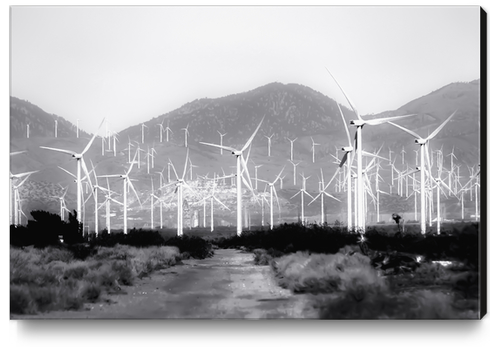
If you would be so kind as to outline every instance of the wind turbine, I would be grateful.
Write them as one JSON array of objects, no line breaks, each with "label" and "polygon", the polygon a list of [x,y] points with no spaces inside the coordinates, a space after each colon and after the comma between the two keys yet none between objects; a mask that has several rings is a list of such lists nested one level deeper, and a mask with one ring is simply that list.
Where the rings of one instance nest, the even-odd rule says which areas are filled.
[{"label": "wind turbine", "polygon": [[96,237],[98,234],[98,190],[106,190],[105,188],[100,186],[98,183],[97,174],[96,176],[95,168],[91,160],[92,171],[94,175],[95,184],[93,187],[93,193],[95,205],[95,210],[94,214],[95,218],[95,229]]},{"label": "wind turbine", "polygon": [[[77,124],[76,128],[77,138],[79,138],[79,119],[77,119]],[[99,127],[100,129],[100,126]]]},{"label": "wind turbine", "polygon": [[388,121],[388,123],[402,130],[416,138],[415,143],[420,145],[421,171],[420,189],[421,201],[421,233],[425,235],[426,229],[426,210],[425,201],[426,197],[425,192],[425,174],[426,166],[428,166],[425,162],[426,159],[429,163],[429,156],[426,144],[439,133],[446,124],[447,124],[457,111],[454,111],[445,121],[428,136],[425,138],[423,138],[412,131],[397,124]]},{"label": "wind turbine", "polygon": [[[236,156],[237,183],[236,187],[237,195],[237,235],[240,236],[242,231],[242,189],[241,187],[242,179],[247,188],[254,192],[251,186],[250,177],[247,166],[242,156],[245,150],[251,145],[252,141],[257,133],[265,117],[264,116],[254,132],[243,147],[239,150],[235,148],[227,146],[223,146],[204,142],[199,142],[202,144],[224,149],[231,152],[232,155]],[[244,179],[242,174],[241,163],[244,167],[243,170],[247,177],[248,181]]]},{"label": "wind turbine", "polygon": [[[220,146],[223,146],[223,138],[227,133],[222,134],[220,131],[216,131],[219,133],[220,137]],[[223,148],[220,148],[220,154],[223,155]]]},{"label": "wind turbine", "polygon": [[184,141],[185,139],[184,143],[186,148],[188,147],[187,138],[189,133],[188,128],[189,124],[188,123],[186,127],[181,129],[182,130],[184,130]]},{"label": "wind turbine", "polygon": [[176,181],[166,185],[161,188],[162,189],[174,185],[176,186],[175,193],[177,193],[177,205],[178,209],[177,222],[177,236],[183,236],[183,191],[182,193],[184,187],[189,189],[194,192],[184,179],[186,173],[189,154],[189,150],[187,149],[186,159],[185,160],[184,169],[181,176],[178,175],[173,164],[169,159],[171,165],[174,171],[176,177]]},{"label": "wind turbine", "polygon": [[[313,199],[313,195],[312,197],[306,190],[306,179],[303,174],[303,185],[301,189],[297,193],[293,195],[290,199],[292,199],[298,195],[299,194],[301,194],[301,222],[303,226],[305,221],[304,214],[304,194],[308,195],[309,196]],[[309,175],[308,178],[310,177]]]},{"label": "wind turbine", "polygon": [[167,121],[167,127],[165,128],[166,134],[166,142],[170,141],[169,140],[169,131],[173,133],[173,132],[169,127],[169,121]]},{"label": "wind turbine", "polygon": [[141,126],[142,140],[142,144],[144,144],[144,134],[145,136],[144,128],[148,128],[147,127],[143,122]]},{"label": "wind turbine", "polygon": [[62,221],[65,219],[64,216],[64,212],[65,210],[69,212],[69,211],[66,207],[65,197],[67,193],[68,189],[68,187],[65,188],[61,187],[64,192],[62,195],[56,196],[51,196],[51,198],[55,198],[55,199],[59,200],[60,204],[60,217]]},{"label": "wind turbine", "polygon": [[296,140],[298,139],[296,138],[293,140],[292,140],[288,138],[287,138],[290,142],[290,161],[294,160],[293,159],[293,145]]},{"label": "wind turbine", "polygon": [[260,181],[264,182],[269,185],[270,205],[269,203],[270,209],[270,228],[272,231],[274,222],[273,215],[274,195],[276,199],[279,209],[280,209],[280,204],[274,184],[279,180],[281,175],[286,167],[283,167],[279,174],[278,174],[274,180],[274,181],[270,182],[265,180],[259,179]]},{"label": "wind turbine", "polygon": [[89,181],[90,186],[92,189],[92,186],[89,175],[83,156],[89,149],[96,137],[98,132],[102,125],[105,119],[103,119],[94,135],[82,152],[79,153],[69,150],[55,148],[40,146],[40,148],[65,153],[71,156],[77,160],[77,218],[80,223],[81,221],[81,189],[82,191],[81,182],[81,170],[83,170]]},{"label": "wind turbine", "polygon": [[135,155],[128,170],[124,174],[114,175],[102,175],[98,178],[104,177],[111,178],[123,178],[123,230],[124,234],[127,234],[127,199],[128,185],[132,189],[141,207],[142,206],[137,193],[129,177],[129,173],[130,173],[132,169],[134,164],[135,164],[136,154]]},{"label": "wind turbine", "polygon": [[[11,186],[9,190],[10,195],[9,198],[9,204],[12,203],[12,190],[13,188],[14,200],[13,206],[14,210],[14,225],[17,225],[18,223],[19,214],[18,209],[18,202],[20,198],[20,196],[18,190],[25,182],[29,177],[32,174],[37,172],[39,171],[33,171],[29,172],[21,173],[13,175],[11,172],[10,174],[10,180]],[[12,182],[15,179],[19,179],[23,177],[25,177],[24,179],[17,184]],[[10,224],[12,224],[12,209],[9,205],[10,219]]]},{"label": "wind turbine", "polygon": [[[117,132],[114,132],[112,136],[113,138],[113,153],[115,157],[117,152],[116,147],[116,141],[119,142],[118,137],[117,138],[118,134]],[[110,144],[110,141],[109,142]]]},{"label": "wind turbine", "polygon": [[357,161],[358,163],[357,167],[358,187],[357,191],[358,197],[357,201],[358,205],[358,224],[357,226],[362,234],[365,229],[365,220],[366,218],[364,209],[365,201],[364,183],[362,166],[362,156],[363,152],[362,147],[362,127],[365,125],[378,125],[412,116],[415,114],[401,116],[397,116],[385,118],[380,118],[368,120],[364,120],[359,114],[355,106],[341,86],[329,70],[326,68],[328,72],[340,89],[351,107],[357,116],[357,120],[351,120],[349,123],[357,128],[356,133]]},{"label": "wind turbine", "polygon": [[326,187],[324,183],[323,171],[321,168],[321,188],[319,194],[307,205],[309,205],[315,201],[318,197],[321,197],[321,225],[325,224],[324,223],[324,195],[331,198],[341,202],[339,199],[330,194],[326,192],[326,190],[335,177],[335,174],[332,178],[328,183]]},{"label": "wind turbine", "polygon": [[271,136],[264,135],[268,140],[268,155],[270,158],[271,148],[271,140],[274,135],[274,134],[270,135]]},{"label": "wind turbine", "polygon": [[255,188],[257,191],[257,187],[258,173],[258,168],[262,167],[263,166],[262,164],[258,165],[256,165],[256,163],[252,161],[254,163],[255,175]]},{"label": "wind turbine", "polygon": [[315,163],[315,147],[316,145],[320,145],[319,143],[315,143],[313,138],[311,137],[310,137],[312,141],[312,162]]},{"label": "wind turbine", "polygon": [[159,122],[158,126],[159,126],[160,143],[162,143],[162,137],[164,129],[163,128],[163,120],[161,124]]},{"label": "wind turbine", "polygon": [[111,229],[110,214],[110,202],[112,201],[122,206],[124,206],[124,204],[116,200],[111,197],[111,192],[108,178],[106,178],[107,182],[107,189],[102,189],[102,186],[101,189],[106,192],[105,198],[106,198],[104,202],[97,208],[101,209],[105,204],[106,210],[106,229],[108,230],[108,234],[110,234]]},{"label": "wind turbine", "polygon": [[210,231],[213,232],[214,230],[214,201],[218,202],[220,204],[225,208],[228,210],[231,210],[215,196],[216,178],[213,179],[212,187],[212,191],[211,195],[208,196],[201,200],[204,204],[203,226],[206,227],[206,200],[210,198]]},{"label": "wind turbine", "polygon": [[297,186],[296,185],[296,168],[301,162],[300,160],[299,162],[295,164],[292,160],[289,160],[293,166],[293,185]]},{"label": "wind turbine", "polygon": [[58,128],[58,122],[57,120],[53,121],[55,122],[55,133],[54,131],[55,135],[55,138],[57,138],[57,136],[58,130],[57,132]]}]

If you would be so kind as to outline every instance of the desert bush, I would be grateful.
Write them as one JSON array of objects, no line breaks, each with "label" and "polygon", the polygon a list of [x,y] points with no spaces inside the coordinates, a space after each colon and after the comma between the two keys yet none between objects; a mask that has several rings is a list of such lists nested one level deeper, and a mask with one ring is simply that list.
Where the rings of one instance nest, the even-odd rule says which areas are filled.
[{"label": "desert bush", "polygon": [[309,254],[305,252],[299,252],[276,259],[272,263],[272,268],[278,282],[278,284],[295,292],[329,293],[348,288],[350,281],[359,286],[369,286],[375,283],[384,283],[377,273],[370,265],[370,259],[362,254],[356,253],[348,255],[342,253],[332,254]]},{"label": "desert bush", "polygon": [[41,257],[40,261],[45,264],[47,264],[53,261],[61,261],[67,263],[73,260],[74,259],[73,254],[71,251],[65,248],[49,246],[43,249],[42,249],[40,253]]},{"label": "desert bush", "polygon": [[170,246],[174,246],[178,248],[181,253],[188,252],[192,258],[200,259],[204,259],[210,257],[214,254],[213,248],[210,242],[207,241],[200,237],[183,235],[171,238],[165,241],[165,245]]},{"label": "desert bush", "polygon": [[27,286],[11,284],[10,287],[10,312],[16,314],[32,314],[36,313],[36,309],[31,298],[29,290]]},{"label": "desert bush", "polygon": [[278,226],[272,230],[268,229],[245,231],[239,236],[234,236],[226,238],[222,237],[211,241],[220,248],[236,248],[245,247],[251,251],[254,249],[274,249],[283,253],[294,253],[300,251],[304,251],[316,253],[335,253],[344,246],[356,244],[358,237],[355,233],[348,232],[346,227],[339,226],[333,226],[312,224],[303,226],[299,223],[293,223],[289,224],[285,223]]},{"label": "desert bush", "polygon": [[452,306],[453,300],[453,296],[440,292],[435,292],[424,290],[394,294],[392,294],[384,287],[376,287],[352,288],[333,296],[318,296],[313,299],[313,306],[319,310],[319,318],[324,319],[457,319],[462,316]]},{"label": "desert bush", "polygon": [[80,280],[82,279],[88,274],[89,270],[88,264],[85,262],[79,261],[75,261],[65,266],[63,272],[63,280],[71,279]]}]

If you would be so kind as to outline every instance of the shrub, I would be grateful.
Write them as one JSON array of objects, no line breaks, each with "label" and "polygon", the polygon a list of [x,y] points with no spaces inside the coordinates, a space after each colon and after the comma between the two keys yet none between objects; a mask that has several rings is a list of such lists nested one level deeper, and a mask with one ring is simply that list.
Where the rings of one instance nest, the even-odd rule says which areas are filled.
[{"label": "shrub", "polygon": [[359,285],[371,285],[374,283],[384,283],[377,273],[370,265],[370,259],[358,253],[351,255],[346,255],[341,253],[324,255],[326,254],[310,254],[303,252],[302,251],[276,259],[272,265],[273,270],[280,285],[295,292],[330,293],[348,288],[350,282],[354,282]]},{"label": "shrub", "polygon": [[14,285],[10,284],[10,312],[16,314],[32,314],[36,313],[36,310],[31,299],[29,290],[27,286],[19,285]]},{"label": "shrub", "polygon": [[165,243],[168,246],[174,246],[178,248],[181,253],[188,252],[192,258],[200,259],[204,259],[210,257],[214,254],[213,248],[210,242],[207,241],[200,237],[183,235],[184,236],[179,236],[168,239]]},{"label": "shrub", "polygon": [[67,263],[73,260],[73,253],[67,249],[65,248],[54,247],[50,246],[45,248],[41,250],[41,256],[40,261],[45,264],[47,264],[53,261],[59,261]]},{"label": "shrub", "polygon": [[[319,318],[324,319],[458,319],[461,315],[454,310],[452,306],[453,298],[449,295],[443,293],[424,290],[399,294],[391,294],[386,288],[380,287],[363,287],[365,288],[343,292],[336,296],[319,296],[314,299],[314,307],[319,308]],[[361,297],[357,294],[362,291]]]}]

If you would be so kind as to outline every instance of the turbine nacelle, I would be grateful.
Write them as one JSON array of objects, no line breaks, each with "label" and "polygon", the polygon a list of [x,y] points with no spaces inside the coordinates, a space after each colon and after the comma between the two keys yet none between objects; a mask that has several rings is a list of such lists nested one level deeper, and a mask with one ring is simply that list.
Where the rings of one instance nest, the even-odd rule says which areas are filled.
[{"label": "turbine nacelle", "polygon": [[423,139],[419,138],[420,139],[416,139],[415,142],[416,144],[423,145],[427,143],[427,139]]},{"label": "turbine nacelle", "polygon": [[355,149],[351,146],[345,146],[347,147],[342,147],[341,150],[345,152],[351,152]]},{"label": "turbine nacelle", "polygon": [[366,122],[362,120],[351,120],[350,123],[350,125],[357,126],[357,127],[362,126],[365,124],[366,124]]},{"label": "turbine nacelle", "polygon": [[238,150],[230,152],[233,154],[231,155],[240,156],[242,155],[242,151],[241,150]]}]

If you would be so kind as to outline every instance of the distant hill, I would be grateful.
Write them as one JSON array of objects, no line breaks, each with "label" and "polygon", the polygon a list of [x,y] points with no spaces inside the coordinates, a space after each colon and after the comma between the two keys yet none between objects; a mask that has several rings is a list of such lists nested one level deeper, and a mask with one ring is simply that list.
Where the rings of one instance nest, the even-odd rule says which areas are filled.
[{"label": "distant hill", "polygon": [[[53,114],[49,114],[36,105],[34,105],[27,101],[11,96],[10,99],[10,139],[23,138],[27,137],[27,126],[29,123],[29,137],[54,137],[55,129],[55,120],[58,120],[57,137],[65,137],[76,136],[76,126],[62,117]],[[88,134],[79,128],[79,136],[88,136]]]},{"label": "distant hill", "polygon": [[[218,132],[225,133],[222,144],[241,147],[265,115],[264,122],[252,144],[251,160],[248,167],[253,178],[255,165],[259,166],[258,173],[260,178],[272,180],[284,166],[284,188],[278,190],[284,215],[296,216],[300,197],[289,198],[298,191],[300,182],[300,172],[312,177],[307,181],[307,189],[312,194],[317,193],[320,168],[324,171],[325,180],[329,180],[336,168],[331,155],[335,155],[336,149],[348,144],[340,113],[334,100],[303,85],[272,83],[253,90],[220,98],[194,100],[173,111],[145,121],[145,144],[141,143],[141,123],[119,132],[115,157],[107,142],[102,153],[102,138],[98,137],[86,155],[87,166],[92,161],[96,166],[97,174],[112,174],[121,173],[128,168],[128,140],[139,142],[142,150],[140,168],[135,165],[131,174],[136,188],[144,201],[151,188],[151,178],[157,187],[162,169],[166,181],[169,158],[175,164],[178,174],[182,172],[185,155],[183,128],[188,125],[190,157],[194,166],[194,180],[196,175],[234,173],[235,159],[228,153],[220,154],[219,149],[201,145],[199,141],[219,144],[220,136]],[[25,187],[38,187],[47,194],[59,188],[58,184],[69,187],[67,202],[70,209],[75,208],[75,185],[72,178],[56,166],[61,166],[74,173],[76,168],[75,162],[70,156],[38,148],[44,146],[82,151],[92,135],[84,132],[76,139],[76,126],[62,118],[48,113],[26,101],[11,97],[10,119],[11,125],[11,151],[28,150],[25,153],[11,158],[11,172],[16,173],[40,169],[29,180],[40,184]],[[431,132],[457,109],[457,114],[431,143],[431,149],[443,147],[447,167],[449,153],[453,147],[464,176],[468,174],[465,166],[479,164],[480,111],[479,107],[480,80],[468,83],[452,83],[406,104],[398,109],[368,116],[374,118],[415,113],[419,115],[398,123],[424,136]],[[383,146],[382,155],[388,158],[388,148],[400,157],[401,149],[405,148],[407,164],[415,167],[415,151],[419,149],[411,136],[390,125],[363,128],[363,148],[370,151]],[[293,186],[293,167],[288,161],[290,154],[290,143],[287,139],[299,138],[294,142],[294,159],[301,162],[297,168],[297,186]],[[26,210],[31,204],[37,208],[50,199],[37,192],[30,201],[26,188]],[[153,146],[157,153],[149,176],[147,173],[146,151]],[[408,210],[412,207],[403,199],[391,198],[389,205]],[[168,143],[164,132],[161,144],[159,124],[169,125],[173,132]],[[345,205],[329,200],[328,205],[332,213],[340,211]],[[139,212],[139,207],[131,211],[130,215],[143,213],[141,220],[146,220],[149,207],[145,205],[145,212]],[[272,157],[267,156],[267,136],[272,136]],[[341,105],[348,121],[355,118],[354,112]],[[54,213],[60,208],[54,199],[46,206]],[[312,162],[311,136],[318,145],[315,149],[315,163]],[[312,204],[307,211],[319,215],[319,207]],[[386,178],[391,177],[387,164],[380,173]],[[234,221],[233,213],[223,213],[223,220]],[[54,138],[54,119],[58,119],[58,138]],[[115,179],[110,188],[120,189],[123,184]],[[30,138],[26,139],[26,124],[30,124]],[[130,196],[132,207],[138,206],[136,199]],[[387,178],[380,189],[388,191]],[[352,138],[356,129],[348,127]],[[229,196],[228,203],[233,204],[233,196]],[[259,192],[264,190],[263,184],[259,184]],[[343,193],[336,193],[336,197],[343,198]],[[136,152],[132,146],[131,157]]]}]

